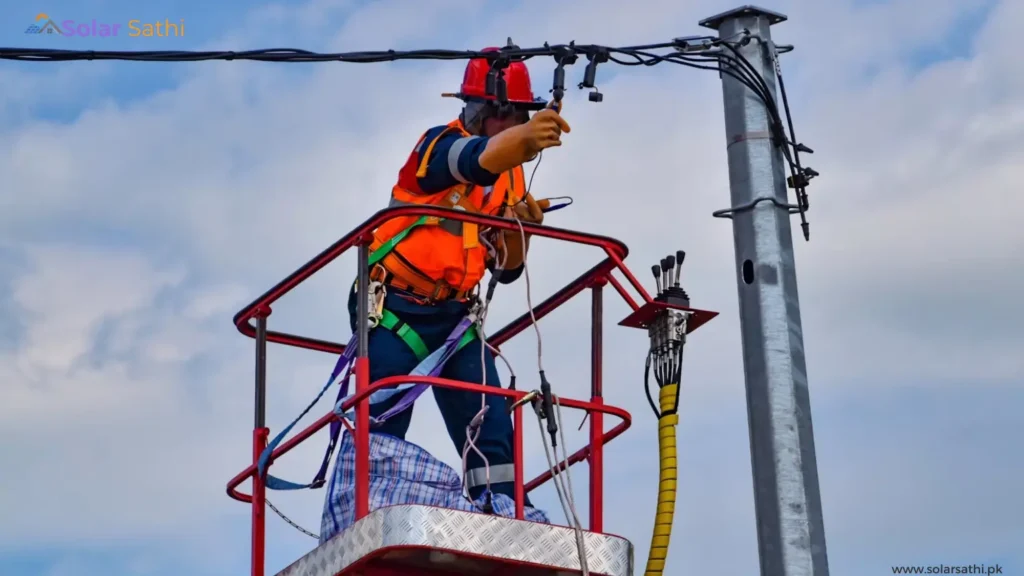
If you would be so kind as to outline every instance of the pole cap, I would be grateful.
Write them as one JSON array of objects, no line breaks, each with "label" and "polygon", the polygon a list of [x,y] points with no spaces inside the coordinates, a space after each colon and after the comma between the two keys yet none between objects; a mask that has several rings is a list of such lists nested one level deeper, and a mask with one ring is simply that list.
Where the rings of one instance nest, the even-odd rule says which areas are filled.
[{"label": "pole cap", "polygon": [[734,18],[763,16],[767,18],[769,25],[778,24],[789,19],[786,15],[752,5],[745,5],[719,14],[700,21],[699,26],[717,30],[725,20]]}]

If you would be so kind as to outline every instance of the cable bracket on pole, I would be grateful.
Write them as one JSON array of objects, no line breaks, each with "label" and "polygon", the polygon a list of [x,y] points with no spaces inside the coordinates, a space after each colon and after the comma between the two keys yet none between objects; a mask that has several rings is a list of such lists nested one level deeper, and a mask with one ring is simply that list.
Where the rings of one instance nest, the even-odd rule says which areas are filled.
[{"label": "cable bracket on pole", "polygon": [[773,197],[759,197],[747,203],[730,208],[718,210],[712,213],[712,217],[719,218],[732,219],[735,214],[752,210],[761,202],[770,202],[780,208],[786,209],[789,214],[797,214],[801,213],[801,207],[793,204],[786,204],[779,201]]}]

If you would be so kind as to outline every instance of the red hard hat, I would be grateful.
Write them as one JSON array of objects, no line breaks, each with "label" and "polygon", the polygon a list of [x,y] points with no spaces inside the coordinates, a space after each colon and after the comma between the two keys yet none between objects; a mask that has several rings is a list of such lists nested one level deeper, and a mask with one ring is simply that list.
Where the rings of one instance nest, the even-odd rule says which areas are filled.
[{"label": "red hard hat", "polygon": [[[541,109],[547,104],[543,99],[535,98],[532,89],[528,68],[524,62],[512,62],[503,71],[508,101],[521,107],[531,109]],[[473,58],[467,65],[459,95],[463,99],[473,99],[496,100],[496,95],[487,95],[486,84],[487,75],[490,70],[490,62],[485,58]],[[482,52],[500,51],[495,47],[487,47]]]}]

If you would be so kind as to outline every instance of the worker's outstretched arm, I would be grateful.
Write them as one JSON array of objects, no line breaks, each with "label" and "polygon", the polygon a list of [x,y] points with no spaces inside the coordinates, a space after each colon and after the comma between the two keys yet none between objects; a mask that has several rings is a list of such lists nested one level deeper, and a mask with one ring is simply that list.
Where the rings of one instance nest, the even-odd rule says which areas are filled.
[{"label": "worker's outstretched arm", "polygon": [[424,154],[430,153],[425,174],[417,177],[417,184],[424,193],[430,194],[442,191],[457,185],[469,183],[484,187],[494,185],[499,176],[481,167],[479,159],[486,147],[489,139],[476,136],[462,136],[457,133],[444,133],[446,126],[438,126],[428,131],[418,149],[417,164],[422,164]]},{"label": "worker's outstretched arm", "polygon": [[447,127],[439,126],[428,131],[421,145],[417,159],[418,163],[422,163],[424,154],[430,151],[426,173],[416,179],[421,191],[428,194],[441,191],[456,185],[469,183],[481,186],[491,186],[496,182],[500,174],[534,158],[539,151],[549,147],[561,145],[560,137],[562,132],[569,132],[569,125],[551,108],[537,113],[525,124],[510,128],[493,137],[463,136],[453,133],[441,135]]}]

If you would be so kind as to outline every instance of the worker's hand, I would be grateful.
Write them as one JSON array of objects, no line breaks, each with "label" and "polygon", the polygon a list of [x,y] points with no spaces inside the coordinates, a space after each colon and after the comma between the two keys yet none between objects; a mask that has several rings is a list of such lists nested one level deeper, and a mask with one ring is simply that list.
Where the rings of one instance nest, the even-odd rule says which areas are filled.
[{"label": "worker's hand", "polygon": [[550,201],[545,199],[540,201],[536,201],[531,194],[527,194],[523,202],[517,203],[514,208],[517,217],[521,220],[537,224],[542,224],[544,217],[543,209],[550,205]]},{"label": "worker's hand", "polygon": [[515,126],[488,138],[487,145],[477,161],[481,167],[493,174],[500,174],[535,158],[543,149],[561,145],[560,137],[563,132],[567,133],[571,130],[568,124],[555,109],[550,107],[536,113],[527,123]]},{"label": "worker's hand", "polygon": [[550,147],[561,146],[562,143],[560,139],[562,132],[568,133],[572,130],[569,125],[555,109],[549,107],[536,113],[524,127],[525,144],[532,158],[542,150]]}]

